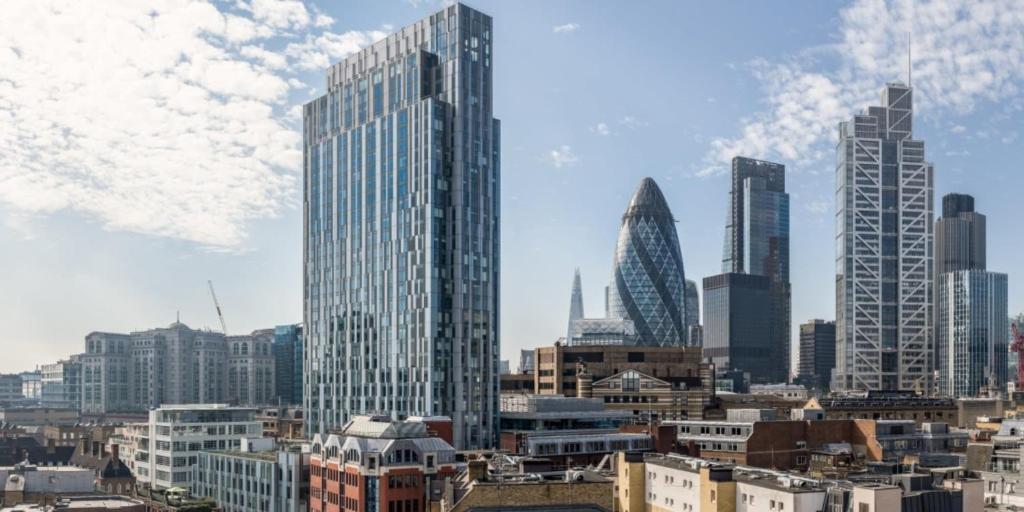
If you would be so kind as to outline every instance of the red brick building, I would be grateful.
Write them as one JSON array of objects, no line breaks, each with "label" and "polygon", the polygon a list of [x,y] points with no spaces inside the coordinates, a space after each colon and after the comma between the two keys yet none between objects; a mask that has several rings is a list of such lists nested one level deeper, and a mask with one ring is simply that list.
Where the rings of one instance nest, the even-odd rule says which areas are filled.
[{"label": "red brick building", "polygon": [[440,492],[444,478],[455,475],[455,450],[447,440],[437,436],[450,432],[450,419],[447,428],[441,418],[432,417],[425,421],[392,421],[386,418],[372,417],[358,417],[347,424],[340,434],[317,435],[313,438],[310,475],[310,512],[428,512],[433,488]]}]

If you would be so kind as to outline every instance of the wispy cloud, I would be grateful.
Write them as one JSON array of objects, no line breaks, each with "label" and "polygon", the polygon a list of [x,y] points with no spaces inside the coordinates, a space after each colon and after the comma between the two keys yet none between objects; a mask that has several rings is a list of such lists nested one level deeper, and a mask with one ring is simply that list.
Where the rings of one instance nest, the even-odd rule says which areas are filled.
[{"label": "wispy cloud", "polygon": [[605,122],[600,122],[596,124],[589,127],[589,131],[598,135],[602,136],[606,136],[611,135],[612,132],[610,128]]},{"label": "wispy cloud", "polygon": [[709,175],[727,171],[730,159],[737,155],[779,159],[798,168],[819,164],[832,153],[836,124],[876,100],[883,83],[907,76],[907,33],[913,33],[913,82],[916,108],[927,115],[969,113],[980,101],[1020,100],[1024,66],[1024,3],[1014,0],[974,1],[970,0],[894,1],[859,0],[840,12],[837,44],[813,48],[780,62],[757,60],[747,66],[761,83],[767,108],[741,121],[738,137],[713,139],[698,175]]},{"label": "wispy cloud", "polygon": [[570,146],[566,145],[561,145],[560,147],[550,150],[545,156],[548,163],[557,169],[573,166],[578,162],[579,158]]},{"label": "wispy cloud", "polygon": [[582,27],[577,23],[571,22],[561,25],[557,25],[553,27],[553,33],[569,33],[574,32],[580,29]]},{"label": "wispy cloud", "polygon": [[298,1],[242,0],[228,4],[201,2],[61,2],[53,0],[14,0],[4,3],[4,16],[0,17],[0,205],[13,216],[28,217],[62,211],[76,212],[96,220],[105,228],[192,241],[208,247],[237,248],[245,242],[247,222],[276,215],[286,204],[295,204],[301,166],[301,137],[294,109],[288,99],[293,90],[304,91],[306,86],[295,78],[301,68],[322,67],[353,52],[383,34],[376,31],[334,33],[322,30],[334,20]]},{"label": "wispy cloud", "polygon": [[649,122],[641,120],[633,116],[628,115],[623,117],[619,120],[619,124],[629,129],[636,129],[644,127],[649,126]]}]

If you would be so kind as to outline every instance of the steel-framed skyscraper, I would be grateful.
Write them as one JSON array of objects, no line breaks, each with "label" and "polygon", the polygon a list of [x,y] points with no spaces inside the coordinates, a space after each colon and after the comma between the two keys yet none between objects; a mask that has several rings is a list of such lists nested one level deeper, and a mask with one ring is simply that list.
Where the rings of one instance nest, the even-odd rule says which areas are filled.
[{"label": "steel-framed skyscraper", "polygon": [[326,432],[363,413],[387,414],[398,419],[416,415],[447,415],[453,419],[455,445],[459,448],[487,448],[497,441],[499,346],[499,300],[500,122],[492,114],[492,18],[459,3],[444,8],[335,64],[327,72],[327,93],[304,106],[304,404],[307,433]]},{"label": "steel-framed skyscraper", "polygon": [[889,83],[882,89],[881,106],[871,106],[865,112],[839,124],[836,176],[836,310],[837,358],[832,390],[914,389],[927,392],[931,387],[933,320],[932,266],[933,262],[933,166],[925,160],[924,142],[913,138],[913,108],[911,87],[900,83]]}]

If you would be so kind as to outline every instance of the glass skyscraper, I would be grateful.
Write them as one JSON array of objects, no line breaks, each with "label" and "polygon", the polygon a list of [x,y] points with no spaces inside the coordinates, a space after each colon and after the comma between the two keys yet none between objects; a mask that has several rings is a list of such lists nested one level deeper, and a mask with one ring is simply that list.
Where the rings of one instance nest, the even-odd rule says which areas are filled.
[{"label": "glass skyscraper", "polygon": [[963,194],[949,194],[943,197],[942,217],[935,222],[935,326],[936,340],[935,363],[938,393],[954,397],[976,397],[983,387],[992,386],[1000,390],[1008,380],[1007,343],[1003,320],[1008,314],[1007,275],[986,271],[986,216],[974,210],[974,197]]},{"label": "glass skyscraper", "polygon": [[836,314],[837,358],[832,391],[896,389],[927,391],[931,386],[933,312],[932,275],[933,253],[933,166],[925,160],[924,142],[912,138],[912,88],[900,83],[889,83],[882,90],[880,106],[868,107],[867,111],[839,124],[836,176]]},{"label": "glass skyscraper", "polygon": [[684,346],[688,337],[686,326],[686,288],[683,262],[673,216],[660,189],[652,178],[644,178],[634,193],[623,216],[613,262],[613,271],[608,293],[608,317],[630,320],[635,328],[636,344],[652,346]]},{"label": "glass skyscraper", "polygon": [[495,442],[498,411],[499,331],[499,299],[500,123],[492,115],[492,18],[457,3],[444,8],[335,64],[327,72],[327,93],[304,106],[304,333],[306,430],[311,434],[337,428],[357,414],[386,414],[398,419],[414,415],[445,415],[453,418],[455,446],[462,449],[491,447]]},{"label": "glass skyscraper", "polygon": [[[732,163],[731,186],[723,252],[722,274],[704,279],[704,339],[705,355],[714,358],[722,370],[735,369],[750,372],[753,380],[772,383],[787,382],[789,375],[791,290],[789,280],[789,196],[785,188],[785,165],[743,157],[734,157]],[[743,278],[742,274],[763,277],[767,279]]]}]

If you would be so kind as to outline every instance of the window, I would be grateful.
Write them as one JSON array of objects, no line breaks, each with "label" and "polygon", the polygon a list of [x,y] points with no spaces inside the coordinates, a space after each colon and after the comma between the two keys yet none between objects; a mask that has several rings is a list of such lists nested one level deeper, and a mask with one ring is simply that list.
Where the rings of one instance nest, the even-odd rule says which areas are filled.
[{"label": "window", "polygon": [[860,502],[858,504],[858,512],[868,512],[870,511],[870,507],[868,503]]},{"label": "window", "polygon": [[714,490],[710,490],[710,500],[712,503],[716,503],[716,491]]}]

